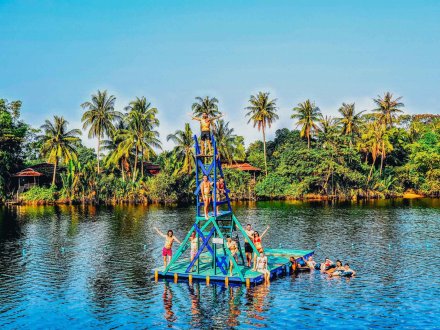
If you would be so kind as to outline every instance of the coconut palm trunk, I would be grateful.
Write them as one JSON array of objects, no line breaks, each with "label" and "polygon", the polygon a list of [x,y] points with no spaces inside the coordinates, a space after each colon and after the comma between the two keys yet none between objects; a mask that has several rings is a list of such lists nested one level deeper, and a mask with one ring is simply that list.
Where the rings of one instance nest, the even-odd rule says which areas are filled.
[{"label": "coconut palm trunk", "polygon": [[141,180],[144,176],[144,150],[142,145],[141,150]]},{"label": "coconut palm trunk", "polygon": [[136,146],[135,151],[135,160],[134,164],[133,175],[132,182],[135,182],[136,178],[137,171],[138,157],[138,150]]},{"label": "coconut palm trunk", "polygon": [[268,173],[267,166],[267,162],[266,145],[265,130],[265,126],[263,123],[262,127],[263,141],[264,154],[265,170],[265,174],[267,177]]},{"label": "coconut palm trunk", "polygon": [[382,146],[381,159],[380,172],[380,176],[382,176],[383,164],[384,164],[385,152],[385,143],[386,142],[382,141]]},{"label": "coconut palm trunk", "polygon": [[97,153],[97,173],[100,174],[100,148],[101,140],[99,135],[98,134],[98,138]]},{"label": "coconut palm trunk", "polygon": [[58,159],[56,156],[54,164],[54,171],[53,175],[52,186],[56,185],[55,184],[56,179],[56,175],[57,167]]}]

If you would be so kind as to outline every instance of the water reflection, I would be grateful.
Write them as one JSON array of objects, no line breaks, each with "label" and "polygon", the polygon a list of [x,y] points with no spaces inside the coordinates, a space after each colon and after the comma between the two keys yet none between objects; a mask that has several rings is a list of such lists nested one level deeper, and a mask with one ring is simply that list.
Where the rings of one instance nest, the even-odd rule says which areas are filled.
[{"label": "water reflection", "polygon": [[347,262],[359,273],[354,279],[330,279],[318,272],[287,277],[272,282],[270,287],[260,286],[252,288],[186,283],[151,282],[151,269],[161,264],[162,239],[153,233],[152,226],[173,228],[178,237],[184,237],[193,220],[193,208],[183,208],[120,206],[108,207],[86,206],[51,206],[0,208],[0,328],[28,328],[37,323],[41,328],[62,327],[83,324],[87,327],[108,328],[127,326],[141,328],[192,328],[197,329],[242,327],[246,328],[283,327],[287,324],[303,327],[355,327],[359,328],[400,326],[403,319],[407,327],[432,327],[440,322],[437,312],[440,308],[440,282],[435,261],[440,252],[440,200],[403,200],[399,201],[373,201],[341,204],[289,202],[240,203],[235,205],[236,214],[242,223],[251,223],[257,228],[271,227],[265,238],[266,247],[296,247],[316,249],[316,260],[320,261],[327,256]]}]

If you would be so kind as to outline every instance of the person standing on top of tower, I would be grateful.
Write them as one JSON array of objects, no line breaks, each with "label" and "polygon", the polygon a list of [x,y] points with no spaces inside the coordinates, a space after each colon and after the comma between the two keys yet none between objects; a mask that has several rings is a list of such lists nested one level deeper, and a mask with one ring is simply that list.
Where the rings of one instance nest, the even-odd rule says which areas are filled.
[{"label": "person standing on top of tower", "polygon": [[203,180],[201,184],[201,189],[202,197],[204,204],[204,211],[205,219],[207,220],[209,219],[208,212],[209,205],[211,201],[211,186],[214,184],[208,180],[208,176],[204,174],[203,179]]},{"label": "person standing on top of tower", "polygon": [[211,124],[216,120],[222,117],[224,115],[215,116],[217,117],[212,117],[210,118],[206,112],[204,112],[201,117],[196,117],[192,116],[192,119],[200,122],[201,134],[201,153],[202,155],[206,155],[206,145],[204,144],[207,144],[209,154],[212,154],[211,137]]}]

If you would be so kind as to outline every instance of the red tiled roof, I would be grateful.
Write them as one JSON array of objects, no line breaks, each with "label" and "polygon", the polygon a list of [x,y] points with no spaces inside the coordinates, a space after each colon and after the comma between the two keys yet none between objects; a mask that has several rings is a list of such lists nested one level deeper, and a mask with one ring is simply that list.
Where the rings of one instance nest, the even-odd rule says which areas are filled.
[{"label": "red tiled roof", "polygon": [[33,177],[42,176],[43,174],[34,170],[34,169],[31,168],[27,168],[13,175],[15,177]]},{"label": "red tiled roof", "polygon": [[224,168],[235,169],[243,171],[255,172],[259,172],[262,170],[259,168],[255,167],[248,163],[241,163],[237,164],[224,164],[223,166]]}]

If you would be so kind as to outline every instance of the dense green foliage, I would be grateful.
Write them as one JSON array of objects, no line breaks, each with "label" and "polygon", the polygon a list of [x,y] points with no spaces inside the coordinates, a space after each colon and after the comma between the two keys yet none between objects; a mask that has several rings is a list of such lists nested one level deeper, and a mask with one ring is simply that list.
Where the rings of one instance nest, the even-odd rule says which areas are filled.
[{"label": "dense green foliage", "polygon": [[7,193],[11,189],[11,173],[15,173],[22,165],[24,156],[23,152],[23,148],[25,145],[25,139],[29,129],[28,125],[19,120],[20,114],[21,102],[17,101],[9,102],[4,99],[0,99],[0,202],[4,199]]},{"label": "dense green foliage", "polygon": [[[376,107],[370,111],[357,111],[354,103],[343,103],[338,110],[340,115],[336,118],[325,116],[313,101],[307,100],[294,107],[290,125],[294,130],[287,128],[276,130],[274,140],[266,142],[266,134],[272,122],[278,118],[276,100],[269,98],[269,93],[260,93],[250,97],[249,104],[243,113],[253,125],[262,131],[263,141],[253,141],[245,150],[243,137],[236,135],[230,123],[221,119],[216,121],[213,129],[221,158],[226,163],[245,161],[264,170],[257,175],[233,169],[224,169],[224,175],[231,198],[237,200],[255,199],[314,198],[382,198],[400,196],[407,191],[430,196],[440,196],[440,115],[403,115],[404,104],[389,92],[374,99]],[[157,118],[159,110],[151,105],[144,97],[136,98],[121,112],[114,109],[115,97],[99,90],[88,103],[81,104],[85,110],[83,118],[84,128],[89,130],[89,137],[98,137],[98,153],[82,145],[78,129],[71,129],[63,118],[55,116],[53,122],[46,120],[39,130],[31,128],[19,119],[21,103],[0,100],[0,201],[14,196],[14,181],[10,175],[26,166],[45,161],[60,167],[54,174],[51,187],[34,187],[21,195],[20,199],[27,202],[142,203],[187,203],[195,200],[193,133],[188,123],[182,123],[182,128],[167,136],[167,140],[174,142],[175,146],[172,151],[161,151],[161,142],[157,129],[160,124]],[[207,111],[212,116],[221,114],[218,99],[210,97],[197,98],[192,107],[195,116]],[[152,162],[160,166],[160,173],[151,173],[144,167]]]},{"label": "dense green foliage", "polygon": [[24,202],[35,203],[52,203],[56,201],[56,191],[54,187],[42,187],[34,186],[27,191],[21,194],[21,198]]}]

